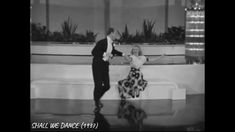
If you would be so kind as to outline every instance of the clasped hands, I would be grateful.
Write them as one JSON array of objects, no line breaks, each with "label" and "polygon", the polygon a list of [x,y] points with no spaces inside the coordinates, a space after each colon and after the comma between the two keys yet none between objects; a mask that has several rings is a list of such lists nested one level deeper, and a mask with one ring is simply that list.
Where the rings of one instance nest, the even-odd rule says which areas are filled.
[{"label": "clasped hands", "polygon": [[114,56],[110,53],[105,52],[103,56],[103,60],[107,61],[108,60]]}]

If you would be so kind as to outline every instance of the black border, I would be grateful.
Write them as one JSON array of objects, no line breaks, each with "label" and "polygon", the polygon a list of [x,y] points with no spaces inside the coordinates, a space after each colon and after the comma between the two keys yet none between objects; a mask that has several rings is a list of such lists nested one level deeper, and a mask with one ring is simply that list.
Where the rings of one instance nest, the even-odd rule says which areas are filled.
[{"label": "black border", "polygon": [[[30,130],[30,52],[30,23],[29,19],[30,13],[30,1],[3,1],[8,3],[3,3],[1,25],[4,29],[2,31],[2,39],[3,41],[1,45],[2,61],[2,70],[5,74],[2,75],[3,80],[2,89],[2,109],[5,110],[2,114],[6,119],[2,119],[2,129],[21,131],[20,128],[25,131]],[[206,13],[205,24],[205,131],[214,131],[211,129],[224,130],[229,126],[231,127],[229,119],[223,119],[219,117],[231,117],[226,115],[234,102],[230,102],[227,100],[222,100],[226,97],[232,97],[235,95],[229,95],[229,93],[233,94],[232,90],[234,86],[232,84],[233,80],[228,80],[234,78],[230,70],[234,68],[228,66],[228,65],[233,66],[233,58],[226,60],[233,53],[232,48],[233,42],[229,42],[227,41],[234,38],[233,34],[223,30],[232,30],[233,24],[231,22],[233,18],[233,11],[227,10],[235,7],[228,7],[229,3],[223,5],[222,1],[218,2],[205,0],[205,15]],[[227,124],[223,127],[223,123]],[[232,112],[228,114],[234,114]]]},{"label": "black border", "polygon": [[30,12],[30,1],[2,1],[1,6],[2,4],[1,18],[2,16],[1,23],[2,28],[1,32],[2,38],[1,36],[3,42],[1,43],[2,63],[2,78],[4,79],[3,83],[1,87],[2,91],[2,110],[5,110],[2,113],[2,117],[5,117],[2,120],[2,129],[10,131],[21,131],[21,129],[24,131],[30,131],[30,90],[30,48],[29,44],[30,36],[30,18],[29,20]]}]

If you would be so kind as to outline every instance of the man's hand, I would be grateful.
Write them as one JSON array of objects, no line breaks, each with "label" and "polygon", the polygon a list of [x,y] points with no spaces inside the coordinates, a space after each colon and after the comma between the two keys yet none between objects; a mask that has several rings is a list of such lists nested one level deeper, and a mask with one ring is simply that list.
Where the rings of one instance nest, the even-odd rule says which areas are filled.
[{"label": "man's hand", "polygon": [[110,53],[106,53],[106,57],[111,57],[114,56]]},{"label": "man's hand", "polygon": [[110,59],[110,57],[111,59],[113,55],[111,53],[107,53],[105,52],[103,56],[103,60],[106,61]]},{"label": "man's hand", "polygon": [[114,56],[110,53],[105,52],[103,55],[103,57],[108,57],[106,58],[111,57]]}]

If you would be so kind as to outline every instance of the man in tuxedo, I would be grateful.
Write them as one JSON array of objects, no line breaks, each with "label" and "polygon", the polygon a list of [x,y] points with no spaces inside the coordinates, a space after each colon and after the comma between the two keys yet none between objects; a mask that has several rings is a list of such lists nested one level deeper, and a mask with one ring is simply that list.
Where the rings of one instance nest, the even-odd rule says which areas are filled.
[{"label": "man in tuxedo", "polygon": [[121,52],[116,50],[113,44],[114,40],[117,39],[118,39],[119,35],[117,31],[112,28],[109,28],[107,33],[107,37],[97,42],[91,53],[92,53],[93,57],[92,68],[93,77],[94,81],[94,85],[95,85],[93,94],[95,103],[95,107],[96,105],[94,112],[98,112],[103,106],[103,105],[100,101],[101,97],[103,96],[106,91],[110,89],[109,70],[109,59],[113,57],[114,56],[124,56],[124,53]]}]

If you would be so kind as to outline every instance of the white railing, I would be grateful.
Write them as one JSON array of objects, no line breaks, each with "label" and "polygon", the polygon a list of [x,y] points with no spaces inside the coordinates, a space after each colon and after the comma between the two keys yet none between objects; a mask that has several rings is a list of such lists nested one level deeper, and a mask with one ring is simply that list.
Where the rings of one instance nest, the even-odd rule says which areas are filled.
[{"label": "white railing", "polygon": [[[31,54],[51,54],[70,55],[91,55],[91,50],[93,49],[94,45],[94,44],[53,44],[48,44],[44,43],[46,44],[31,44]],[[179,44],[181,45],[140,45],[145,55],[159,55],[163,53],[165,54],[172,55],[180,55],[185,54],[185,45]],[[117,44],[116,49],[121,51],[127,54],[129,54],[132,46],[130,45],[118,45]]]}]

